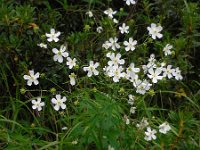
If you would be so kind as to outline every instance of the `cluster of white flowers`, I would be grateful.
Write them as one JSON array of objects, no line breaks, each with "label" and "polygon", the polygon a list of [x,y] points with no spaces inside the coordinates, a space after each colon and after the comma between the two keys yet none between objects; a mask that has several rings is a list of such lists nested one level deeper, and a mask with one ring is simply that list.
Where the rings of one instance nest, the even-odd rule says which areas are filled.
[{"label": "cluster of white flowers", "polygon": [[[67,102],[65,101],[67,100],[65,96],[64,96],[62,99],[60,94],[59,93],[58,95],[57,93],[56,98],[52,98],[51,101],[54,106],[55,104],[54,109],[57,111],[59,111],[61,107],[61,109],[66,109],[66,104],[63,102]],[[38,97],[37,100],[33,100],[31,101],[32,103],[32,109],[37,109],[35,110],[41,111],[43,106],[45,106],[45,103],[41,101],[41,97]]]},{"label": "cluster of white flowers", "polygon": [[136,1],[134,0],[123,0],[127,2],[126,3],[129,7],[132,3],[132,5],[136,4]]},{"label": "cluster of white flowers", "polygon": [[[102,66],[104,74],[112,79],[114,83],[119,82],[122,78],[127,80],[132,84],[134,88],[136,93],[144,95],[148,91],[149,91],[153,84],[157,83],[164,78],[168,79],[172,79],[173,77],[177,80],[183,80],[179,67],[175,68],[171,65],[169,65],[164,62],[160,63],[156,60],[156,56],[153,54],[151,54],[148,60],[147,64],[144,64],[139,67],[133,62],[127,64],[124,59],[119,50],[124,50],[128,53],[131,53],[137,49],[138,41],[131,37],[123,41],[119,41],[118,36],[108,38],[102,45],[102,48],[106,50],[106,57],[108,60],[106,66]],[[70,70],[74,68],[77,64],[77,59],[69,56],[69,52],[67,52],[67,48],[65,45],[61,45],[59,49],[55,48],[52,49],[53,55],[54,53],[53,59],[55,62],[62,63],[66,60],[66,65]],[[149,123],[146,118],[142,118],[141,122],[135,125],[141,130],[146,129],[144,139],[148,141],[155,140],[157,137],[157,131],[149,126]],[[86,72],[88,77],[98,76],[100,72],[98,67],[100,66],[100,62],[95,62],[91,60],[88,65],[83,67],[82,70]],[[67,99],[64,95],[63,97],[58,93],[51,101],[53,108],[57,111],[66,109],[66,103]],[[163,26],[152,23],[147,29],[150,35],[153,40],[160,39],[164,36],[161,33]],[[30,70],[28,75],[24,75],[24,79],[27,80],[27,85],[30,86],[33,84],[38,86],[39,82],[38,79],[40,75],[39,71],[34,75],[34,70]],[[52,28],[49,33],[45,34],[48,42],[58,42],[61,32],[56,32],[56,30]],[[32,100],[32,108],[38,110],[36,111],[41,111],[45,104],[46,103],[42,102],[40,97],[38,97],[37,100]],[[137,107],[134,105],[135,101],[135,97],[130,94],[128,99],[128,103],[130,106],[130,115],[135,114]],[[118,12],[111,9],[113,8],[109,8],[103,12],[115,23],[118,23],[118,20],[114,16]],[[159,126],[159,133],[165,134],[172,129],[166,121]],[[120,34],[129,34],[129,27],[126,23],[123,23],[118,27]],[[69,82],[73,87],[76,83],[77,76],[74,72],[68,74]],[[163,50],[165,56],[172,55],[171,48],[172,50],[173,46],[167,43]],[[136,0],[124,0],[128,6],[136,4]],[[130,124],[130,120],[127,115],[124,115],[124,120],[127,125]],[[94,18],[93,12],[89,10],[86,14],[89,18]],[[104,30],[100,25],[96,29],[96,33],[100,33]],[[39,47],[47,49],[47,44],[43,43],[38,44]],[[75,139],[71,144],[76,144],[79,142]],[[115,150],[110,144],[108,148],[110,150]],[[143,74],[140,76],[138,75]]]},{"label": "cluster of white flowers", "polygon": [[[139,124],[135,124],[137,125],[135,126],[141,130],[144,130],[142,129],[147,128],[146,132],[145,130],[145,135],[144,139],[148,141],[155,140],[157,138],[156,135],[157,131],[155,129],[151,129],[151,126],[150,128],[149,123],[146,118],[142,118],[141,122]],[[162,123],[161,125],[159,125],[158,129],[159,127],[159,132],[163,134],[165,134],[172,129],[170,128],[172,127],[170,127],[168,122],[166,122]]]},{"label": "cluster of white flowers", "polygon": [[[157,131],[154,129],[150,129],[152,128],[148,126],[147,129],[146,133],[145,131],[145,135],[144,139],[148,141],[154,140],[158,137],[156,135]],[[168,122],[164,122],[163,124],[159,125],[159,132],[163,134],[165,134],[172,129],[170,128],[172,127],[170,127]]]}]

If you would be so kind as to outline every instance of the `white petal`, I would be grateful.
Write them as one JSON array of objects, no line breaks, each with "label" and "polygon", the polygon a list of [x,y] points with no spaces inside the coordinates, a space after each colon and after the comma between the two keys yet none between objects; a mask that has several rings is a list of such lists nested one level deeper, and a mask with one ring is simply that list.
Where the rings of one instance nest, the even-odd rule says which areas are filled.
[{"label": "white petal", "polygon": [[64,104],[62,104],[61,107],[62,109],[66,109],[66,105]]}]

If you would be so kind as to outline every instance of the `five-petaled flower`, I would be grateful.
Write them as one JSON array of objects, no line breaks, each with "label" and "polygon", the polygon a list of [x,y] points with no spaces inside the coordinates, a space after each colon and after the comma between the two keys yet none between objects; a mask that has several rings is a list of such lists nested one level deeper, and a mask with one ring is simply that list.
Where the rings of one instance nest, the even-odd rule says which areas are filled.
[{"label": "five-petaled flower", "polygon": [[98,75],[99,73],[100,72],[95,69],[99,66],[99,63],[98,62],[94,63],[95,62],[91,61],[90,60],[89,65],[88,67],[83,67],[83,70],[88,72],[87,75],[89,77],[91,77],[94,73],[94,75]]},{"label": "five-petaled flower", "polygon": [[145,133],[145,138],[144,139],[148,141],[155,140],[157,138],[155,134],[158,132],[154,129],[152,131],[151,127],[147,127],[147,131]]},{"label": "five-petaled flower", "polygon": [[163,49],[165,56],[170,55],[172,54],[171,49],[174,47],[172,46],[173,45],[167,44]]},{"label": "five-petaled flower", "polygon": [[158,80],[162,80],[163,76],[159,75],[162,73],[162,69],[160,68],[156,68],[154,71],[153,68],[151,68],[147,71],[149,72],[148,77],[153,80],[152,81],[153,83],[157,83]]},{"label": "five-petaled flower", "polygon": [[151,23],[151,27],[147,27],[147,28],[149,32],[149,36],[150,34],[153,39],[159,38],[159,39],[163,37],[164,36],[160,33],[162,30],[163,29],[162,26],[158,26],[154,23]]},{"label": "five-petaled flower", "polygon": [[159,132],[165,134],[172,129],[170,128],[172,127],[170,127],[168,122],[165,122],[159,126]]},{"label": "five-petaled flower", "polygon": [[41,101],[41,98],[39,97],[38,96],[37,100],[38,101],[34,100],[31,101],[33,105],[32,104],[32,109],[38,109],[36,110],[41,111],[43,106],[45,106],[45,103]]},{"label": "five-petaled flower", "polygon": [[129,41],[124,41],[124,43],[122,43],[126,46],[125,49],[126,51],[130,51],[128,50],[134,51],[135,50],[135,46],[137,43],[137,41],[135,40],[132,39],[134,38],[129,38]]},{"label": "five-petaled flower", "polygon": [[113,17],[113,15],[117,13],[117,11],[113,11],[112,8],[108,8],[108,9],[104,11],[104,14],[108,15],[108,17],[112,19]]},{"label": "five-petaled flower", "polygon": [[129,33],[129,26],[126,26],[125,22],[124,24],[123,22],[122,26],[119,27],[119,29],[122,34],[127,33]]},{"label": "five-petaled flower", "polygon": [[75,65],[76,67],[76,60],[77,62],[76,58],[71,59],[70,57],[67,57],[67,62],[66,63],[69,67],[69,69],[72,69]]},{"label": "five-petaled flower", "polygon": [[59,50],[55,48],[52,49],[53,53],[55,54],[53,58],[55,60],[53,61],[58,61],[60,63],[64,62],[63,61],[63,57],[68,57],[69,53],[68,55],[68,52],[66,52],[66,46],[62,45],[61,44],[60,50]]},{"label": "five-petaled flower", "polygon": [[61,108],[62,109],[66,109],[66,104],[63,102],[66,102],[67,99],[64,95],[62,99],[60,94],[58,94],[57,93],[56,98],[52,98],[51,101],[55,106],[54,105],[54,109],[57,111]]},{"label": "five-petaled flower", "polygon": [[55,29],[51,28],[50,33],[46,33],[47,40],[50,42],[54,41],[57,42],[59,41],[59,38],[57,37],[59,37],[61,33],[58,31],[59,32],[55,32]]},{"label": "five-petaled flower", "polygon": [[40,75],[40,74],[38,71],[35,75],[34,72],[34,70],[29,70],[29,75],[24,75],[23,77],[26,81],[27,79],[27,85],[29,86],[33,85],[31,84],[34,83],[34,85],[38,85],[39,83],[38,79]]}]

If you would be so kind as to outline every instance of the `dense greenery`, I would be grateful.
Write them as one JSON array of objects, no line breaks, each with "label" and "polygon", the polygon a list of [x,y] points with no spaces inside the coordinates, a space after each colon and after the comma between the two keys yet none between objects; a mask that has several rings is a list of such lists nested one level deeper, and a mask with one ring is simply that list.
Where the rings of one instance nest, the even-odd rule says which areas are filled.
[{"label": "dense greenery", "polygon": [[[200,83],[199,76],[200,54],[199,50],[200,46],[200,2],[196,0],[136,0],[136,4],[128,6],[124,0],[28,0],[24,1],[18,0],[0,0],[0,149],[17,150],[41,149],[75,150],[100,150],[107,149],[111,150],[154,149],[178,149],[195,150],[200,149]],[[153,86],[144,94],[138,93],[132,83],[123,78],[116,82],[102,70],[109,60],[106,56],[109,51],[120,52],[125,62],[124,66],[128,67],[131,62],[141,71],[137,74],[141,80],[148,80]],[[155,54],[156,64],[160,66],[165,63],[181,70],[182,80],[163,78],[157,84],[153,83],[143,71],[142,65],[146,65],[151,53]],[[61,45],[65,46],[70,57],[77,59],[77,64],[71,70],[66,64],[66,59],[61,63],[54,61],[53,47],[59,49]],[[138,128],[137,126],[144,117],[148,122],[150,127],[157,130],[156,139],[149,141],[145,140],[146,128]],[[163,38],[154,40],[149,34],[147,28],[153,23],[163,26]],[[66,97],[66,109],[56,111],[51,99],[59,94]],[[117,37],[122,48],[115,51],[101,47],[110,37]],[[89,65],[89,61],[99,62],[100,66],[98,67],[99,75],[88,77],[83,68]],[[29,74],[31,69],[40,73],[39,84],[28,86],[24,76]],[[138,41],[134,51],[125,51],[122,43],[130,37]],[[46,35],[53,28],[61,33],[58,42],[49,42]],[[32,100],[36,100],[40,96],[45,104],[41,111],[32,108]],[[109,8],[116,10],[115,18],[120,22],[116,24],[103,12]],[[171,130],[166,134],[159,133],[159,125],[166,121],[170,124]],[[136,113],[130,113],[131,106],[127,103],[130,94],[135,96],[134,105]],[[168,44],[174,45],[170,56],[165,56],[162,49]],[[121,34],[119,28],[124,23],[129,26],[129,34]],[[72,87],[69,77],[72,73],[76,73],[76,84]],[[96,28],[100,26],[104,29],[101,33],[97,33]],[[47,44],[47,49],[39,46],[40,42]],[[92,12],[94,16],[89,18],[88,11]]]}]

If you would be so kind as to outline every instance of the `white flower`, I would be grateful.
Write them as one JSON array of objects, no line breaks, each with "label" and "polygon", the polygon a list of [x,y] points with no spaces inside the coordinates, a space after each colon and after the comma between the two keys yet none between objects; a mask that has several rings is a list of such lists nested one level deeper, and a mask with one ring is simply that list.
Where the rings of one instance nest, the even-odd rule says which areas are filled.
[{"label": "white flower", "polygon": [[52,49],[53,53],[55,54],[53,58],[55,60],[53,61],[58,61],[60,63],[64,62],[63,61],[63,57],[68,57],[69,53],[68,55],[68,52],[64,51],[66,50],[66,47],[63,45],[61,45],[60,50],[59,50],[55,48]]},{"label": "white flower", "polygon": [[77,76],[73,73],[72,72],[69,76],[70,80],[70,83],[73,87],[76,83],[75,78]]},{"label": "white flower", "polygon": [[61,128],[63,129],[61,130],[65,130],[69,129],[65,126]]},{"label": "white flower", "polygon": [[174,77],[175,75],[175,79],[178,80],[182,80],[183,78],[181,74],[181,71],[178,66],[173,73],[172,73]]},{"label": "white flower", "polygon": [[50,34],[46,33],[47,40],[50,42],[54,41],[57,42],[59,41],[59,38],[57,37],[59,37],[61,33],[59,32],[57,32],[56,34],[55,29],[52,28],[50,31]]},{"label": "white flower", "polygon": [[142,129],[148,126],[149,124],[146,118],[143,117],[140,123],[135,125],[137,126],[135,127]]},{"label": "white flower", "polygon": [[164,36],[159,32],[161,32],[163,28],[161,26],[157,26],[155,23],[151,23],[151,27],[147,27],[147,28],[149,32],[149,36],[150,34],[152,38],[155,39],[156,39],[156,37],[160,39],[161,38]]},{"label": "white flower", "polygon": [[117,43],[118,39],[119,38],[113,37],[115,38],[111,38],[109,39],[110,45],[110,46],[112,49],[112,50],[116,51],[115,50],[120,48],[120,45]]},{"label": "white flower", "polygon": [[23,77],[26,81],[27,79],[27,85],[29,86],[33,85],[31,84],[34,83],[34,85],[38,85],[39,83],[39,81],[37,79],[39,78],[40,74],[38,71],[35,75],[34,72],[34,70],[29,70],[29,75],[24,75]]},{"label": "white flower", "polygon": [[108,65],[110,66],[115,65],[113,66],[118,66],[120,64],[121,65],[125,63],[124,59],[119,59],[121,58],[121,54],[119,53],[118,52],[115,56],[115,53],[108,53],[107,56],[108,57],[112,60],[108,61]]},{"label": "white flower", "polygon": [[94,75],[98,75],[99,73],[100,72],[95,69],[99,66],[99,63],[97,62],[94,64],[93,60],[92,62],[91,60],[88,67],[84,67],[83,70],[88,72],[87,75],[89,77],[91,77],[94,73]]},{"label": "white flower", "polygon": [[45,106],[45,103],[43,102],[41,102],[41,98],[39,98],[41,97],[37,98],[37,102],[36,100],[33,100],[31,101],[33,105],[32,104],[32,109],[38,109],[36,110],[41,111],[43,106]]},{"label": "white flower", "polygon": [[124,118],[125,122],[127,125],[130,124],[130,119],[129,121],[128,116],[125,115]]},{"label": "white flower", "polygon": [[110,144],[108,147],[108,150],[115,150],[114,147],[113,148]]},{"label": "white flower", "polygon": [[176,73],[175,72],[175,69],[172,69],[172,65],[168,65],[167,68],[162,68],[163,72],[163,77],[168,77],[169,79],[172,78],[172,74]]},{"label": "white flower", "polygon": [[131,107],[130,109],[130,113],[133,114],[135,114],[136,108],[137,107]]},{"label": "white flower", "polygon": [[172,46],[173,45],[167,44],[163,49],[165,56],[170,55],[172,54],[171,49],[174,47]]},{"label": "white flower", "polygon": [[122,34],[127,33],[129,33],[129,26],[126,26],[125,22],[124,24],[123,22],[122,26],[119,26],[119,29]]},{"label": "white flower", "polygon": [[57,111],[61,108],[62,109],[66,109],[66,104],[63,102],[66,102],[67,99],[64,95],[62,99],[60,94],[58,94],[57,93],[56,98],[52,98],[51,101],[55,106],[54,105],[54,109]]},{"label": "white flower", "polygon": [[119,22],[117,19],[113,18],[113,22],[116,24],[120,23]]},{"label": "white flower", "polygon": [[151,131],[151,127],[147,127],[147,131],[145,133],[145,138],[144,139],[148,141],[155,140],[157,138],[155,134],[158,132],[154,129],[152,130]]},{"label": "white flower", "polygon": [[100,26],[96,28],[96,31],[99,33],[101,33],[103,30],[104,29]]},{"label": "white flower", "polygon": [[165,134],[172,129],[170,128],[172,127],[170,127],[168,122],[165,122],[159,126],[159,132]]},{"label": "white flower", "polygon": [[47,49],[47,44],[41,43],[36,45],[40,46],[39,47]]},{"label": "white flower", "polygon": [[128,102],[128,104],[133,105],[135,100],[135,96],[134,96],[130,94],[127,96],[129,97]]},{"label": "white flower", "polygon": [[114,66],[113,65],[112,70],[109,70],[111,71],[107,74],[112,77],[113,77],[113,81],[115,82],[119,82],[119,79],[125,76],[125,73],[121,71],[123,71],[123,70],[122,66],[117,67],[119,66]]},{"label": "white flower", "polygon": [[162,80],[163,76],[160,76],[161,72],[162,74],[162,69],[160,68],[156,68],[154,72],[153,68],[151,68],[147,71],[150,73],[146,75],[151,79],[152,79],[152,80],[153,83],[157,83],[158,80]]},{"label": "white flower", "polygon": [[130,5],[131,4],[136,4],[136,1],[134,0],[123,0],[127,2],[126,3],[129,7]]},{"label": "white flower", "polygon": [[111,43],[109,41],[105,41],[102,46],[104,48],[107,50],[108,49],[111,47]]},{"label": "white flower", "polygon": [[87,14],[90,18],[93,17],[93,13],[90,11],[86,12],[86,16]]},{"label": "white flower", "polygon": [[129,38],[129,41],[124,41],[124,43],[122,43],[126,46],[125,50],[128,51],[130,50],[133,51],[135,50],[135,46],[137,43],[137,41],[135,40],[132,39],[134,38]]},{"label": "white flower", "polygon": [[75,140],[71,142],[73,145],[79,144],[78,143],[78,139]]},{"label": "white flower", "polygon": [[108,9],[104,11],[104,14],[108,15],[108,17],[112,19],[113,17],[113,15],[117,13],[117,11],[113,11],[112,8],[108,8]]},{"label": "white flower", "polygon": [[137,80],[133,82],[134,87],[136,87],[136,93],[138,93],[144,95],[146,92],[147,91],[149,90],[152,85],[153,84],[151,84],[147,81],[146,80],[142,81],[141,80]]},{"label": "white flower", "polygon": [[67,57],[67,62],[66,63],[69,67],[69,69],[72,69],[75,65],[76,67],[76,60],[77,62],[76,58],[71,59],[70,57]]},{"label": "white flower", "polygon": [[138,73],[140,70],[140,68],[135,68],[135,67],[134,63],[129,64],[131,65],[126,69],[126,78],[132,82],[133,82],[133,81],[138,79],[138,75],[135,73]]}]

